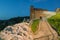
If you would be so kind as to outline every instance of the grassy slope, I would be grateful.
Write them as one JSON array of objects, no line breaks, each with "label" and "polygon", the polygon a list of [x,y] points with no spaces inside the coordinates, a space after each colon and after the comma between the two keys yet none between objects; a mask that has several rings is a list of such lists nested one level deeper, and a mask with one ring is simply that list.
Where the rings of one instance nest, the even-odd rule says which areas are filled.
[{"label": "grassy slope", "polygon": [[60,14],[57,14],[48,19],[48,22],[52,25],[53,29],[54,27],[60,36]]},{"label": "grassy slope", "polygon": [[31,28],[34,34],[38,28],[37,26],[39,23],[39,19],[35,19],[37,20],[33,20],[33,22],[31,26]]}]

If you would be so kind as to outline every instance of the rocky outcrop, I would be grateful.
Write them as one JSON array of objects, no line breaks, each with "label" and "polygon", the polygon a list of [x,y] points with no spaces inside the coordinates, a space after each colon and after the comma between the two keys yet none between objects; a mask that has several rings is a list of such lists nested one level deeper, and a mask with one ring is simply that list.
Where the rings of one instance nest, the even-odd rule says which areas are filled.
[{"label": "rocky outcrop", "polygon": [[5,40],[33,40],[32,33],[31,34],[31,29],[29,28],[29,24],[27,23],[17,23],[19,24],[14,24],[16,25],[6,27],[0,34],[0,37]]}]

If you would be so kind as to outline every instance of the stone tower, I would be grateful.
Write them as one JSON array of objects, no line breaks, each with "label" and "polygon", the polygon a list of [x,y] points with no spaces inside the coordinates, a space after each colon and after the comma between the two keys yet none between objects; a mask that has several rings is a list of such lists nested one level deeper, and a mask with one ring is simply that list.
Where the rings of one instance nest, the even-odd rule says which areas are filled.
[{"label": "stone tower", "polygon": [[45,14],[42,12],[46,11],[47,11],[47,10],[39,8],[34,8],[34,6],[31,6],[30,11],[30,20],[33,19],[39,19],[41,17],[45,17]]}]

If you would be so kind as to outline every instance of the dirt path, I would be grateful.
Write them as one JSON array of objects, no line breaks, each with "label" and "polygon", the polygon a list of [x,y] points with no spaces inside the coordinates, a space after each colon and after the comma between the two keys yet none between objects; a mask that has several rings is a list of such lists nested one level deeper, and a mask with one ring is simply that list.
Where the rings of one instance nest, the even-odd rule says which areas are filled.
[{"label": "dirt path", "polygon": [[41,20],[39,24],[39,29],[36,35],[34,35],[34,37],[35,39],[33,40],[58,40],[58,35],[54,29],[53,30],[49,23],[45,20]]}]

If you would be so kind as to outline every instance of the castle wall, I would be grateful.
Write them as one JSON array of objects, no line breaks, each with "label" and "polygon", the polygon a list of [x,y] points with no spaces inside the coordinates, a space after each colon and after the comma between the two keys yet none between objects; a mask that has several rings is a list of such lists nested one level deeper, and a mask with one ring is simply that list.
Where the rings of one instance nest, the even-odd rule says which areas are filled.
[{"label": "castle wall", "polygon": [[34,10],[32,11],[31,9],[30,18],[31,19],[39,19],[40,17],[44,17],[46,15],[42,13],[44,12],[40,10]]},{"label": "castle wall", "polygon": [[34,15],[34,10],[32,8],[30,11],[30,20],[33,19],[34,19],[35,13]]},{"label": "castle wall", "polygon": [[38,18],[39,20],[39,18],[44,16],[43,11],[35,11],[35,18]]},{"label": "castle wall", "polygon": [[30,10],[30,20],[38,18],[37,19],[41,18],[39,17],[44,17],[46,15],[42,12],[46,11],[42,9],[36,9],[38,8],[31,7]]}]

